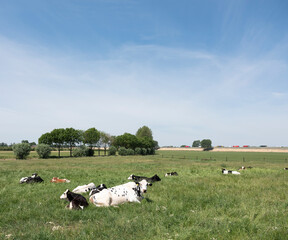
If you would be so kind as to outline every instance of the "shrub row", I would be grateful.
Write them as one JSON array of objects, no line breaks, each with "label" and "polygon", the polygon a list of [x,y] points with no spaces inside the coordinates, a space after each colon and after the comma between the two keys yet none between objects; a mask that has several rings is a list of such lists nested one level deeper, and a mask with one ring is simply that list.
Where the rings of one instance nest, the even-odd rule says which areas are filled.
[{"label": "shrub row", "polygon": [[[152,148],[140,148],[138,147],[134,150],[130,148],[121,147],[118,149],[118,153],[120,156],[137,155],[151,155],[155,154],[155,150]],[[115,155],[116,153],[116,149],[115,147],[110,147],[109,151],[109,155]],[[110,151],[111,149],[112,148],[112,152]]]},{"label": "shrub row", "polygon": [[[152,148],[140,148],[138,147],[134,149],[136,150],[131,149],[127,149],[124,147],[120,147],[118,150],[118,154],[122,156],[133,155],[151,155],[155,154],[155,150]],[[16,156],[16,159],[24,159],[30,154],[31,148],[29,144],[27,143],[21,143],[13,145],[13,151]],[[94,150],[85,146],[81,146],[81,147],[73,149],[72,153],[73,157],[78,157],[93,156],[94,154]],[[49,145],[45,144],[40,144],[36,146],[36,151],[39,157],[44,159],[49,157],[51,153],[52,149]],[[111,146],[108,151],[109,156],[110,155],[116,155],[117,150],[115,146]]]}]

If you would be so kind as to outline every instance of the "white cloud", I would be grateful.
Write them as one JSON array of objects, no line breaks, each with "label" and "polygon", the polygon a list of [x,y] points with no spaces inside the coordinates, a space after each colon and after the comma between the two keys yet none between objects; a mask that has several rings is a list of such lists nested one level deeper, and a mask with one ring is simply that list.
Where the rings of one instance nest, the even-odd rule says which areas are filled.
[{"label": "white cloud", "polygon": [[205,52],[155,46],[156,45],[144,46],[126,45],[104,56],[89,61],[78,56],[49,55],[48,51],[31,46],[24,46],[0,37],[0,49],[2,53],[0,59],[1,89],[5,89],[0,96],[0,110],[1,114],[0,125],[5,127],[0,130],[1,142],[16,142],[25,139],[36,141],[44,133],[60,127],[72,127],[83,130],[94,127],[116,136],[125,132],[135,133],[140,126],[149,125],[160,145],[171,145],[192,144],[193,140],[207,138],[212,139],[215,145],[230,145],[237,142],[248,144],[273,143],[270,139],[284,146],[284,140],[282,133],[288,130],[286,126],[278,127],[287,117],[287,111],[282,114],[273,99],[284,99],[287,94],[287,84],[281,80],[287,77],[287,62],[282,59],[273,58],[252,59],[241,56],[219,56]]}]

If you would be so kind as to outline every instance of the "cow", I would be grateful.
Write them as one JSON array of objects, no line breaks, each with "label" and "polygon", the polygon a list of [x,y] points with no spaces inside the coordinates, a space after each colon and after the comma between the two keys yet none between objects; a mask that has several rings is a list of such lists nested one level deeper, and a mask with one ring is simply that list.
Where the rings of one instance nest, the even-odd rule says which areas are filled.
[{"label": "cow", "polygon": [[70,183],[70,180],[66,179],[60,179],[57,177],[53,177],[51,181],[49,182],[57,183],[61,183],[65,182]]},{"label": "cow", "polygon": [[284,170],[288,170],[288,168],[284,168]]},{"label": "cow", "polygon": [[82,209],[82,210],[89,205],[85,197],[79,194],[71,192],[68,188],[60,197],[60,199],[68,200],[69,202],[69,203],[66,207],[70,209],[70,210],[74,209],[79,210],[77,209]]},{"label": "cow", "polygon": [[89,196],[91,196],[96,193],[100,192],[104,189],[108,189],[107,188],[105,184],[101,184],[99,185],[95,188],[94,188],[90,191]]},{"label": "cow", "polygon": [[25,183],[40,183],[44,181],[37,173],[33,173],[31,177],[25,177],[21,178],[19,182],[20,184]]},{"label": "cow", "polygon": [[160,177],[156,174],[152,177],[150,178],[142,176],[138,176],[131,174],[128,178],[128,180],[133,180],[137,182],[138,182],[145,179],[147,182],[152,183],[157,181],[161,181]]},{"label": "cow", "polygon": [[232,174],[239,175],[240,173],[241,172],[234,171],[223,169],[222,170],[222,174]]},{"label": "cow", "polygon": [[176,172],[170,172],[172,173],[167,173],[166,172],[165,177],[170,176],[178,176],[178,173]]},{"label": "cow", "polygon": [[248,166],[249,167],[242,166],[242,167],[237,170],[239,170],[252,169],[254,167]]},{"label": "cow", "polygon": [[125,203],[126,202],[135,202],[140,203],[143,198],[144,198],[142,194],[147,192],[147,186],[152,186],[152,183],[147,182],[145,179],[139,182],[131,182],[106,189],[104,189],[100,192],[94,194],[90,196],[89,201],[98,207],[104,206],[108,207],[109,206],[114,206]]},{"label": "cow", "polygon": [[77,193],[83,193],[90,192],[91,190],[96,188],[96,185],[94,183],[90,183],[86,185],[79,186],[72,190],[72,192]]}]

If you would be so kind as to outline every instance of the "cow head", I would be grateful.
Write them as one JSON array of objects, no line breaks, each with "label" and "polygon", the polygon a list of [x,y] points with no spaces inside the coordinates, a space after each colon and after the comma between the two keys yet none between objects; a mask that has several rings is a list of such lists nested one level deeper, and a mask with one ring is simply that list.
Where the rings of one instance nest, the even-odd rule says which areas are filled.
[{"label": "cow head", "polygon": [[26,183],[28,179],[28,177],[23,177],[21,178],[19,183],[22,184],[22,183]]},{"label": "cow head", "polygon": [[57,177],[53,177],[51,181],[49,182],[56,182],[58,178]]},{"label": "cow head", "polygon": [[134,175],[132,174],[127,178],[130,180],[132,180]]},{"label": "cow head", "polygon": [[31,177],[34,178],[38,176],[38,174],[37,173],[33,173]]},{"label": "cow head", "polygon": [[156,174],[156,176],[155,174],[152,178],[153,181],[161,181],[160,177]]},{"label": "cow head", "polygon": [[68,197],[68,193],[70,192],[68,188],[60,197],[60,199],[66,199],[67,201]]},{"label": "cow head", "polygon": [[147,182],[145,179],[143,180],[139,181],[141,182],[136,182],[136,183],[139,188],[140,193],[145,193],[147,192],[147,188],[148,186],[152,186],[152,183]]}]

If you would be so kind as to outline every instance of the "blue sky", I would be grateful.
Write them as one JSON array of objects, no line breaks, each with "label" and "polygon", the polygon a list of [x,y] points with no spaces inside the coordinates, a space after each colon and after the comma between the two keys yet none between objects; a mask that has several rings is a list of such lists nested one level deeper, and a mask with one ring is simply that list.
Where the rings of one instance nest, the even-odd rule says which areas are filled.
[{"label": "blue sky", "polygon": [[0,142],[10,143],[19,142],[24,139],[37,142],[41,135],[54,129],[70,127],[84,130],[93,127],[114,135],[120,135],[126,132],[135,134],[137,129],[145,125],[149,127],[160,146],[169,145],[179,146],[183,144],[191,145],[194,140],[211,139],[213,145],[252,145],[287,146],[288,120],[288,1],[284,0],[200,0],[68,0],[25,0],[16,0],[10,1],[0,0]]}]

